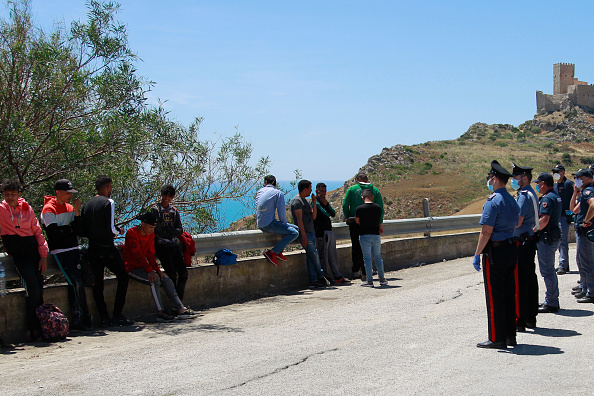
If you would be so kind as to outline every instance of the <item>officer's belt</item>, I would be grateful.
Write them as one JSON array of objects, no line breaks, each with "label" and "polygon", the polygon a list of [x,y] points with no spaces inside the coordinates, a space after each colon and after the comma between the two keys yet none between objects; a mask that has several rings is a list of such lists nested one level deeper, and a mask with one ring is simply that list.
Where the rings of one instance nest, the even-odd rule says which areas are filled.
[{"label": "officer's belt", "polygon": [[498,247],[505,245],[507,245],[513,243],[513,238],[508,238],[508,239],[500,241],[491,241],[491,244],[493,248]]}]

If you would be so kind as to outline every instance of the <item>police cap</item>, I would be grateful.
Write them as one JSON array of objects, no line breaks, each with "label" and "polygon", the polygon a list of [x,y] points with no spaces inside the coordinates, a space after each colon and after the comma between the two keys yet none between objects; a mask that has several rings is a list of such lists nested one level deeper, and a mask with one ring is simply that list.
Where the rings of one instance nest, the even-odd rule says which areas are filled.
[{"label": "police cap", "polygon": [[530,173],[533,169],[532,167],[528,167],[520,166],[514,163],[512,163],[512,175],[515,176],[521,175],[525,173]]},{"label": "police cap", "polygon": [[544,172],[543,171],[533,183],[537,183],[542,181],[546,183],[548,185],[553,185],[554,181],[553,177],[550,173]]},{"label": "police cap", "polygon": [[511,177],[512,175],[511,173],[501,166],[497,160],[493,160],[491,163],[491,169],[489,173],[489,175],[496,175],[508,177]]},{"label": "police cap", "polygon": [[561,171],[565,171],[565,167],[561,164],[557,164],[552,170],[553,173],[557,173]]},{"label": "police cap", "polygon": [[590,178],[592,178],[592,174],[590,170],[586,168],[587,169],[580,169],[576,172],[571,174],[578,178],[584,176]]}]

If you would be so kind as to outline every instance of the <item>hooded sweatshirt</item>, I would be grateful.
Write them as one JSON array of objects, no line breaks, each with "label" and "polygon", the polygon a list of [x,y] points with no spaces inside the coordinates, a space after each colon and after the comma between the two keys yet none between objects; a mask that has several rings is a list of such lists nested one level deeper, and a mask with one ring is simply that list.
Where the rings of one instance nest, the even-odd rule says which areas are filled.
[{"label": "hooded sweatshirt", "polygon": [[46,232],[50,251],[51,254],[56,254],[72,250],[78,249],[77,231],[81,223],[81,216],[75,216],[74,208],[70,203],[59,204],[55,196],[44,196],[45,200],[41,215],[41,222]]},{"label": "hooded sweatshirt", "polygon": [[22,242],[23,239],[33,237],[37,243],[39,255],[42,257],[47,257],[48,251],[48,246],[43,235],[41,228],[32,208],[23,198],[19,198],[16,207],[11,207],[4,199],[0,204],[0,233],[6,250],[8,254],[12,255],[16,252],[17,254],[21,252]]},{"label": "hooded sweatshirt", "polygon": [[380,223],[383,223],[384,212],[382,195],[379,190],[370,183],[359,182],[348,189],[343,200],[343,211],[345,219],[352,217],[355,217],[357,207],[363,204],[363,200],[361,194],[363,189],[371,189],[373,193],[373,203],[378,204],[381,208],[381,216]]}]

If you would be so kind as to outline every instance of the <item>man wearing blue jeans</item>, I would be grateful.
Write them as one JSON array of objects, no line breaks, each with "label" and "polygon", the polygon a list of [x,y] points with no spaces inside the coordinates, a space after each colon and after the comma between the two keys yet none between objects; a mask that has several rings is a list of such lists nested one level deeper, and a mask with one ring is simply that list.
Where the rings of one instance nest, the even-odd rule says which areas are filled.
[{"label": "man wearing blue jeans", "polygon": [[[312,183],[307,180],[301,180],[298,184],[298,188],[299,194],[292,199],[290,205],[294,223],[298,226],[299,234],[301,237],[301,245],[305,248],[306,254],[306,262],[309,275],[310,288],[314,289],[327,286],[324,276],[316,248],[316,241],[314,221],[317,216],[316,196],[312,194]],[[311,206],[306,198],[311,195],[312,199]]]},{"label": "man wearing blue jeans", "polygon": [[[278,265],[278,259],[285,261],[286,259],[282,252],[287,246],[299,236],[299,230],[294,224],[287,224],[284,194],[276,188],[276,178],[272,175],[267,175],[264,179],[265,185],[256,193],[256,213],[257,227],[264,232],[268,232],[278,234],[284,236],[272,249],[264,251],[264,256],[273,264]],[[276,213],[278,216],[278,221],[276,218]]]},{"label": "man wearing blue jeans", "polygon": [[383,232],[382,217],[382,208],[377,204],[373,202],[373,191],[368,189],[362,189],[363,204],[356,208],[355,216],[355,220],[359,227],[360,232],[359,239],[363,255],[366,274],[366,279],[361,286],[373,287],[372,258],[375,262],[377,267],[380,286],[389,284],[385,278],[383,262],[381,255],[381,241],[380,236]]}]

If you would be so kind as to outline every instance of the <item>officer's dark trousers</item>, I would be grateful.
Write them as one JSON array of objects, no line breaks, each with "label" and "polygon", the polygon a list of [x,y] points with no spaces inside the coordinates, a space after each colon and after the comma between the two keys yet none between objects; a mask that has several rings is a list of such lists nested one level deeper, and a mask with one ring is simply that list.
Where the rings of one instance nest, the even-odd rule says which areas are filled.
[{"label": "officer's dark trousers", "polygon": [[517,326],[526,326],[526,322],[536,324],[536,317],[538,313],[538,281],[535,269],[536,240],[531,240],[519,245],[518,250],[517,276],[516,281],[518,285],[518,307],[519,309],[517,322]]},{"label": "officer's dark trousers", "polygon": [[352,264],[353,262],[352,271],[357,273],[360,269],[363,275],[367,274],[366,273],[364,262],[363,255],[361,247],[359,240],[359,225],[353,222],[354,223],[349,224],[349,229],[352,246]]},{"label": "officer's dark trousers", "polygon": [[122,315],[128,284],[128,275],[125,269],[123,261],[119,252],[115,246],[91,246],[89,249],[89,256],[95,279],[95,283],[92,289],[97,308],[102,319],[106,319],[109,317],[103,293],[104,289],[104,269],[107,267],[117,278],[117,286],[113,313],[113,317],[118,317]]},{"label": "officer's dark trousers", "polygon": [[517,260],[517,247],[515,243],[509,243],[498,247],[490,248],[488,245],[483,256],[484,279],[488,321],[488,328],[489,340],[495,342],[505,342],[507,338],[515,338],[516,334],[516,314],[515,291],[515,271]]}]

